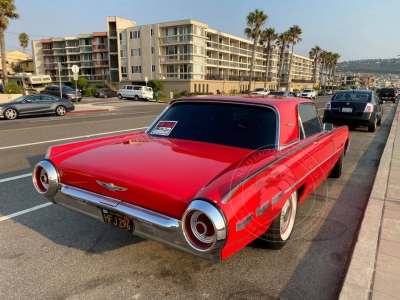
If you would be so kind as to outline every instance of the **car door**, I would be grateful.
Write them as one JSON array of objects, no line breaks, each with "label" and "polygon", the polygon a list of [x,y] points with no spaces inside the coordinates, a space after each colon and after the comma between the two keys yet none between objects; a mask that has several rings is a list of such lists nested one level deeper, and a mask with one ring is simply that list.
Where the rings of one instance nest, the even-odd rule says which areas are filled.
[{"label": "car door", "polygon": [[332,157],[334,148],[333,145],[333,138],[331,132],[323,132],[323,125],[316,109],[313,103],[303,103],[299,105],[299,117],[301,121],[301,128],[304,132],[305,138],[310,139],[315,147],[315,159],[317,163],[317,169],[313,172],[313,176],[316,184],[319,185],[329,174],[331,170],[332,166]]},{"label": "car door", "polygon": [[55,110],[54,103],[57,102],[57,98],[55,98],[49,95],[41,95],[41,103],[43,104],[41,112],[46,113],[53,113]]},{"label": "car door", "polygon": [[20,115],[24,115],[40,113],[43,110],[44,106],[41,102],[41,96],[38,94],[36,94],[26,98],[23,102],[21,106],[21,108],[19,112]]}]

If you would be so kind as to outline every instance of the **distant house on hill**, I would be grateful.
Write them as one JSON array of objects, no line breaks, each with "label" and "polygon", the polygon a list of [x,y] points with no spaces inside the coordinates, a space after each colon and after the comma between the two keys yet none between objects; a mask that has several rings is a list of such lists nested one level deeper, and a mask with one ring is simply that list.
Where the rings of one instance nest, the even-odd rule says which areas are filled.
[{"label": "distant house on hill", "polygon": [[[15,50],[13,51],[6,52],[7,66],[7,73],[10,74],[18,73],[13,70],[12,66],[15,66],[19,64],[23,70],[19,70],[19,72],[33,72],[33,63],[32,56],[18,50]],[[2,75],[2,59],[0,55],[0,71]],[[27,64],[22,63],[27,61]],[[24,65],[27,69],[25,71]],[[30,59],[31,63],[28,63]]]}]

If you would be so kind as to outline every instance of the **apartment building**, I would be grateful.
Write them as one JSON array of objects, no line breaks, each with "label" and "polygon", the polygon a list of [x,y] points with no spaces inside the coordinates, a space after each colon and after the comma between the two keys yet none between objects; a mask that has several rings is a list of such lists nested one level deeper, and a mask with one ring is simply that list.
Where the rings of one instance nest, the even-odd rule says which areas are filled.
[{"label": "apartment building", "polygon": [[[73,37],[55,38],[32,42],[36,72],[50,75],[54,81],[59,81],[57,63],[62,62],[60,73],[61,81],[68,82],[72,77],[71,66],[75,64],[81,67],[80,75],[94,83],[106,80],[118,88],[124,84],[146,84],[146,80],[162,80],[165,91],[178,92],[184,91],[205,93],[214,92],[218,89],[227,92],[234,90],[247,90],[251,64],[253,41],[238,37],[209,28],[207,24],[190,19],[138,26],[134,21],[116,17],[107,17],[107,31]],[[264,48],[260,46],[256,50],[256,60],[253,73],[253,86],[249,89],[266,86],[272,89],[276,89],[279,55],[277,46],[271,48],[266,82],[267,56]],[[292,71],[292,88],[312,87],[313,72],[313,60],[294,54],[295,59]],[[288,64],[285,60],[284,71]]]},{"label": "apartment building", "polygon": [[109,74],[109,62],[108,39],[107,32],[94,32],[91,34],[80,34],[76,36],[58,38],[44,39],[37,41],[32,41],[32,45],[34,62],[34,70],[36,74],[41,74],[48,75],[56,82],[70,82],[73,77],[72,66],[76,65],[80,68],[79,73],[79,77],[83,77],[91,81],[103,81],[107,79]]},{"label": "apartment building", "polygon": [[[291,85],[291,90],[298,89],[296,90],[301,90],[305,88],[314,88],[314,71],[317,66],[317,85],[319,81],[319,65],[315,66],[314,60],[307,57],[301,56],[297,54],[292,52],[291,50],[287,50],[284,54],[284,58],[282,71],[281,76],[281,90],[287,88],[288,84],[288,79],[290,79]],[[289,66],[291,57],[293,57],[292,68],[291,66],[290,78],[288,74],[289,70]]]}]

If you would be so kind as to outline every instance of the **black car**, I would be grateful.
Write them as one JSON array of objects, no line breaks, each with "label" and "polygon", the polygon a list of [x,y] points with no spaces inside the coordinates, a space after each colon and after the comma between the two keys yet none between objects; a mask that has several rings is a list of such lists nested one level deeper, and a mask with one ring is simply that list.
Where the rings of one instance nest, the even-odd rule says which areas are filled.
[{"label": "black car", "polygon": [[55,114],[59,116],[63,116],[68,112],[73,111],[75,108],[71,101],[66,99],[61,98],[49,95],[41,94],[36,94],[34,95],[28,95],[17,98],[10,102],[6,103],[0,103],[0,115],[6,119],[15,119],[20,116],[24,116],[40,114]]},{"label": "black car", "polygon": [[99,89],[95,92],[93,94],[94,97],[101,98],[117,97],[117,91],[114,91],[108,88],[103,88]]},{"label": "black car", "polygon": [[[72,100],[70,101],[75,101],[80,102],[82,99],[82,94],[74,89],[68,86],[62,86],[62,98]],[[43,94],[48,94],[60,97],[60,87],[56,85],[48,85],[50,86],[46,86],[46,88],[39,93]]]},{"label": "black car", "polygon": [[324,123],[332,123],[338,125],[348,125],[351,129],[360,126],[364,126],[368,127],[368,131],[372,132],[376,132],[377,125],[381,124],[383,112],[383,108],[380,104],[379,99],[374,91],[366,90],[348,90],[344,91],[338,91],[326,105],[323,120]]},{"label": "black car", "polygon": [[272,91],[267,95],[270,96],[276,96],[293,97],[297,97],[293,92],[289,91]]}]

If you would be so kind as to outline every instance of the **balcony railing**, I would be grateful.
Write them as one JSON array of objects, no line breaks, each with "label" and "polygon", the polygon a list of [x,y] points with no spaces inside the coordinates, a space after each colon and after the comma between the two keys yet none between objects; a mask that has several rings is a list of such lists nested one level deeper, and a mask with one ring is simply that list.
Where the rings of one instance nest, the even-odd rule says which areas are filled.
[{"label": "balcony railing", "polygon": [[106,61],[95,61],[95,66],[108,66],[109,64],[108,60],[104,60]]},{"label": "balcony railing", "polygon": [[86,46],[87,47],[81,47],[80,50],[82,52],[93,52],[93,48],[91,45],[90,47]]},{"label": "balcony railing", "polygon": [[[206,74],[205,79],[208,80],[218,80],[237,81],[247,81],[249,80],[249,76],[242,76],[230,75],[226,75],[220,74],[222,75],[216,74]],[[264,81],[264,78],[262,77],[253,77],[253,80],[256,81]]]},{"label": "balcony railing", "polygon": [[164,37],[160,38],[160,42],[161,44],[172,43],[188,42],[193,41],[193,36],[189,35],[179,35],[181,36]]},{"label": "balcony railing", "polygon": [[94,50],[108,50],[108,44],[103,44],[105,45],[96,45],[94,46]]}]

